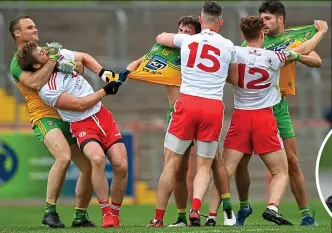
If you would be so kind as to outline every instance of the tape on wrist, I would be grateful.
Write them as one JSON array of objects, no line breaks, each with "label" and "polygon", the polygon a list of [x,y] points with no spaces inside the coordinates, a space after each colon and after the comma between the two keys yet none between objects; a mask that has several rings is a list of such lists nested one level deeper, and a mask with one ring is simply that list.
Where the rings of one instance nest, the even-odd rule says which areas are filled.
[{"label": "tape on wrist", "polygon": [[301,57],[301,54],[299,53],[297,53],[296,58],[296,59],[294,60],[299,61]]}]

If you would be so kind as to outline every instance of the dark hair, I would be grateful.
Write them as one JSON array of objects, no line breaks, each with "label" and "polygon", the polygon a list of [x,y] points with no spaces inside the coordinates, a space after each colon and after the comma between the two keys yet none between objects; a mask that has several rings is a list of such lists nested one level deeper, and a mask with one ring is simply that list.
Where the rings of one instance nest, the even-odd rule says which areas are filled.
[{"label": "dark hair", "polygon": [[220,5],[214,1],[206,1],[204,5],[203,6],[202,11],[204,14],[208,14],[208,15],[221,17],[222,13],[222,9]]},{"label": "dark hair", "polygon": [[182,24],[184,26],[193,26],[195,30],[195,32],[196,34],[201,32],[201,25],[199,21],[197,16],[183,16],[183,18],[182,16],[178,22],[178,27]]},{"label": "dark hair", "polygon": [[18,63],[20,67],[23,71],[36,71],[37,69],[33,67],[33,65],[38,63],[36,59],[32,54],[34,50],[38,47],[38,44],[36,42],[32,41],[26,43],[22,48],[17,51],[16,56]]},{"label": "dark hair", "polygon": [[259,8],[259,13],[268,13],[279,16],[283,16],[283,21],[285,24],[286,16],[286,10],[284,5],[278,0],[267,0],[263,2],[262,2],[260,7]]},{"label": "dark hair", "polygon": [[9,29],[10,33],[14,39],[15,41],[16,39],[14,33],[15,30],[18,30],[18,25],[21,19],[31,19],[30,16],[24,15],[26,16],[21,16],[12,20],[9,25]]},{"label": "dark hair", "polygon": [[263,29],[263,19],[259,16],[249,16],[241,18],[240,27],[242,32],[244,36],[246,41],[254,40],[258,38],[260,34]]}]

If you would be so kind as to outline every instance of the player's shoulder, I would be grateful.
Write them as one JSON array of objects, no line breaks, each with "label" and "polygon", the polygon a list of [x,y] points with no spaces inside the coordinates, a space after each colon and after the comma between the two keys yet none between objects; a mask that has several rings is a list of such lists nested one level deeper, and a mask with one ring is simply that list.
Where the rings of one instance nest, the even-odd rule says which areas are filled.
[{"label": "player's shoulder", "polygon": [[19,82],[20,77],[23,71],[20,67],[17,59],[16,55],[15,53],[10,64],[10,72],[12,76],[16,82]]}]

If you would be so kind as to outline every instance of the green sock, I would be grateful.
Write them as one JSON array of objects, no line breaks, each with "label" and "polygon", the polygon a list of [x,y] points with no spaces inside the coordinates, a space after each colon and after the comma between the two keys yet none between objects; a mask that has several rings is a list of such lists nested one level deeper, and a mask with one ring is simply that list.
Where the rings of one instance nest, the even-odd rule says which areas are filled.
[{"label": "green sock", "polygon": [[307,215],[311,215],[310,210],[307,206],[300,208],[300,212],[302,217],[306,216]]},{"label": "green sock", "polygon": [[178,217],[179,218],[183,220],[184,222],[188,222],[186,220],[186,209],[177,209]]},{"label": "green sock", "polygon": [[74,222],[78,223],[82,221],[83,220],[88,220],[88,214],[86,209],[75,208]]},{"label": "green sock", "polygon": [[56,203],[51,202],[47,200],[46,199],[45,209],[45,213],[55,213],[56,211]]},{"label": "green sock", "polygon": [[221,196],[223,204],[223,210],[228,209],[232,209],[232,205],[230,197],[230,193],[224,193],[226,194],[222,194]]},{"label": "green sock", "polygon": [[249,203],[248,199],[242,199],[244,200],[240,200],[240,208],[248,208],[249,207]]}]

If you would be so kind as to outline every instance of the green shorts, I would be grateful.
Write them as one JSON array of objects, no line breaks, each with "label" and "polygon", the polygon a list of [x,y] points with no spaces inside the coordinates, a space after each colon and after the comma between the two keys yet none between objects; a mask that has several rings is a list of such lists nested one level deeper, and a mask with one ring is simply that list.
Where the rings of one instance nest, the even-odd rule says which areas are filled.
[{"label": "green shorts", "polygon": [[295,134],[293,129],[292,122],[289,112],[288,108],[288,104],[285,99],[286,98],[282,97],[281,101],[273,107],[273,113],[277,120],[277,123],[281,138],[284,140],[290,138],[295,137]]},{"label": "green shorts", "polygon": [[171,119],[171,115],[175,110],[173,106],[170,106],[168,111],[166,115],[166,120],[168,126],[169,124]]},{"label": "green shorts", "polygon": [[42,142],[44,142],[44,138],[47,133],[52,129],[59,128],[63,133],[65,137],[69,144],[70,145],[75,144],[77,143],[75,137],[74,139],[70,131],[70,127],[69,123],[65,122],[60,119],[53,118],[49,117],[44,117],[37,121],[36,122],[32,129],[33,129],[35,136]]}]

